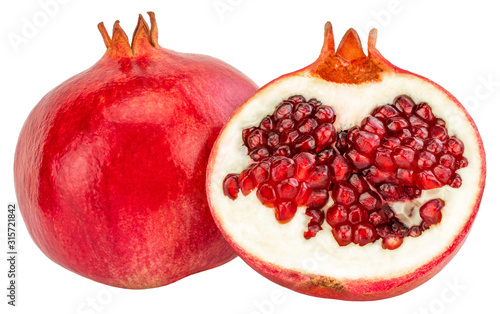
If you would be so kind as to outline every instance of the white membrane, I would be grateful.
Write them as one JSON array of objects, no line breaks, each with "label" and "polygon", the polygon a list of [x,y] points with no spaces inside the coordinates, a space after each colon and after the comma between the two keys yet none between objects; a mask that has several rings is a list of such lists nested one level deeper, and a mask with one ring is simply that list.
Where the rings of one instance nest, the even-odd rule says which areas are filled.
[{"label": "white membrane", "polygon": [[[475,149],[478,145],[474,129],[469,124],[465,115],[447,95],[428,82],[411,74],[386,74],[381,82],[358,85],[334,84],[304,75],[284,78],[263,89],[248,101],[232,119],[216,144],[216,163],[212,165],[212,176],[209,185],[209,195],[215,216],[231,239],[249,253],[263,260],[283,267],[301,272],[338,278],[386,278],[403,275],[427,263],[447,249],[469,218],[479,193],[481,166],[481,158]],[[332,236],[331,227],[325,222],[316,237],[306,240],[303,236],[310,218],[304,214],[306,208],[300,207],[292,221],[284,225],[277,223],[272,209],[264,207],[257,198],[254,191],[246,197],[240,193],[236,200],[231,200],[222,193],[222,182],[227,173],[239,173],[251,163],[241,139],[242,128],[258,125],[264,116],[272,113],[278,104],[294,94],[303,95],[307,99],[316,98],[326,105],[332,105],[338,118],[334,124],[337,130],[344,130],[360,123],[377,106],[391,104],[396,96],[403,94],[409,95],[416,103],[427,101],[436,116],[446,119],[449,136],[455,135],[463,141],[465,147],[464,156],[470,161],[468,166],[457,171],[463,179],[462,187],[455,189],[448,186],[430,191],[425,191],[420,199],[415,201],[423,204],[425,200],[440,197],[445,201],[442,222],[433,226],[417,238],[406,237],[402,246],[394,251],[382,249],[380,240],[362,247],[352,244],[341,248]],[[418,213],[412,223],[417,224],[421,221]],[[403,209],[397,209],[400,216]]]}]

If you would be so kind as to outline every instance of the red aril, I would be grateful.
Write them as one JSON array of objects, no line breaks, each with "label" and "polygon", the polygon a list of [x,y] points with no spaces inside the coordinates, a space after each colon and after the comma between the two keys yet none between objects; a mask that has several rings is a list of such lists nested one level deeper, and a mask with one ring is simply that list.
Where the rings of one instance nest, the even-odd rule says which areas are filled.
[{"label": "red aril", "polygon": [[[151,29],[141,16],[130,44],[118,21],[114,25],[111,39],[101,22],[99,28],[107,48],[103,57],[91,68],[69,79],[48,93],[31,112],[20,134],[15,156],[14,177],[19,206],[30,235],[43,252],[53,261],[78,274],[105,284],[128,288],[147,288],[165,285],[189,275],[224,264],[236,256],[217,228],[210,213],[205,194],[205,170],[211,147],[218,133],[233,111],[256,90],[256,85],[240,72],[222,61],[207,56],[181,53],[159,47],[158,32],[153,13],[149,13],[151,20]],[[234,172],[224,183],[224,194],[231,199],[236,199],[241,189],[252,190],[252,173],[241,174],[241,169],[235,167]],[[254,135],[247,145],[258,147],[261,139]],[[266,157],[265,152],[257,152],[260,159]]]}]

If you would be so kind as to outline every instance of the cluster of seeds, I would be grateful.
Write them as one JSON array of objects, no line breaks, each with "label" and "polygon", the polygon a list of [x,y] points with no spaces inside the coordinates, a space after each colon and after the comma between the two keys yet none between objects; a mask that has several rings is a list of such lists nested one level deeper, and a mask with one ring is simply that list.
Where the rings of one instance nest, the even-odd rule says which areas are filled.
[{"label": "cluster of seeds", "polygon": [[[234,200],[240,191],[245,196],[255,189],[257,197],[263,205],[274,209],[276,219],[281,223],[287,223],[294,217],[298,206],[305,206],[310,221],[303,237],[307,239],[316,235],[325,220],[332,228],[333,235],[340,246],[355,243],[362,246],[383,237],[383,248],[394,249],[399,247],[406,236],[418,236],[431,225],[439,222],[444,202],[439,199],[432,200],[420,207],[421,225],[409,228],[399,221],[390,207],[388,202],[404,202],[420,196],[422,191],[449,185],[457,189],[461,184],[461,178],[455,171],[466,166],[468,161],[463,155],[463,143],[454,136],[448,136],[444,120],[434,117],[429,105],[425,103],[416,104],[407,96],[398,96],[392,104],[378,107],[356,127],[337,133],[333,125],[336,117],[332,107],[323,105],[320,101],[295,95],[279,104],[272,115],[266,116],[258,126],[245,129],[242,133],[243,142],[253,163],[239,174],[228,174],[223,183],[224,194]],[[331,197],[335,203],[325,212],[323,208]]]}]

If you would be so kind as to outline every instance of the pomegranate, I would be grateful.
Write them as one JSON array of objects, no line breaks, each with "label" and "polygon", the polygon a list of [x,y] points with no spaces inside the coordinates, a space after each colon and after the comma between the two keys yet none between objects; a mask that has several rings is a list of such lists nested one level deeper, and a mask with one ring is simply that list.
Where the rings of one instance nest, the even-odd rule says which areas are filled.
[{"label": "pomegranate", "polygon": [[448,92],[432,81],[394,66],[385,59],[375,47],[377,32],[372,29],[368,42],[368,55],[364,53],[357,33],[351,28],[335,50],[331,23],[326,23],[323,47],[319,58],[308,67],[280,77],[263,87],[233,114],[214,145],[207,169],[207,192],[212,213],[217,224],[230,244],[251,267],[272,281],[299,292],[320,297],[350,300],[374,300],[392,297],[413,289],[429,279],[443,268],[457,252],[467,236],[478,210],[484,188],[486,171],[484,148],[475,124],[462,105]]},{"label": "pomegranate", "polygon": [[174,52],[160,47],[154,13],[148,13],[151,19],[151,29],[140,15],[130,46],[126,34],[116,21],[111,39],[101,22],[99,28],[107,48],[105,55],[91,68],[69,79],[48,93],[31,112],[21,131],[16,151],[14,168],[16,193],[23,218],[33,240],[50,259],[72,271],[101,283],[126,288],[147,288],[165,285],[189,275],[224,264],[236,256],[215,225],[208,206],[204,187],[206,166],[212,145],[224,123],[233,111],[257,89],[256,85],[242,73],[222,61],[207,56]]}]

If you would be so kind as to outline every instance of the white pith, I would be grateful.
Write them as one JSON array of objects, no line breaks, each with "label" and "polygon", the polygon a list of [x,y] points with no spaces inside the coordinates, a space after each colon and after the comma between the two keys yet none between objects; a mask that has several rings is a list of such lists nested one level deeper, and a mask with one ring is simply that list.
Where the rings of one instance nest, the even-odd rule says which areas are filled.
[{"label": "white pith", "polygon": [[[208,185],[209,196],[214,216],[230,239],[248,253],[262,260],[281,267],[305,273],[341,279],[370,279],[398,277],[411,272],[442,254],[454,241],[470,217],[480,190],[481,159],[476,133],[465,115],[447,95],[430,83],[413,75],[389,73],[384,75],[380,82],[357,85],[335,84],[317,78],[309,77],[304,73],[297,75],[285,77],[262,89],[244,105],[226,126],[214,148]],[[423,204],[426,200],[438,197],[445,201],[442,222],[432,226],[417,238],[406,237],[402,246],[395,250],[383,250],[380,240],[362,247],[352,244],[341,248],[332,236],[331,228],[325,221],[322,231],[307,241],[303,235],[310,218],[304,214],[306,208],[300,207],[292,221],[283,225],[276,221],[273,210],[262,205],[255,195],[255,190],[246,197],[241,194],[234,201],[223,195],[222,182],[227,173],[240,173],[250,162],[246,148],[242,145],[241,132],[243,128],[258,125],[264,116],[272,113],[278,103],[295,94],[303,95],[306,99],[316,98],[324,104],[333,106],[337,117],[334,124],[338,132],[359,124],[377,106],[393,103],[394,97],[403,94],[409,95],[415,102],[428,102],[436,116],[446,120],[449,135],[455,135],[464,142],[464,155],[469,161],[468,167],[456,171],[461,175],[463,182],[461,187],[457,189],[446,186],[442,188],[423,192],[422,197],[413,202]],[[410,224],[417,224],[421,221],[417,210],[410,221],[402,216],[403,205],[393,207],[403,222]],[[330,199],[327,207],[334,202]]]}]

